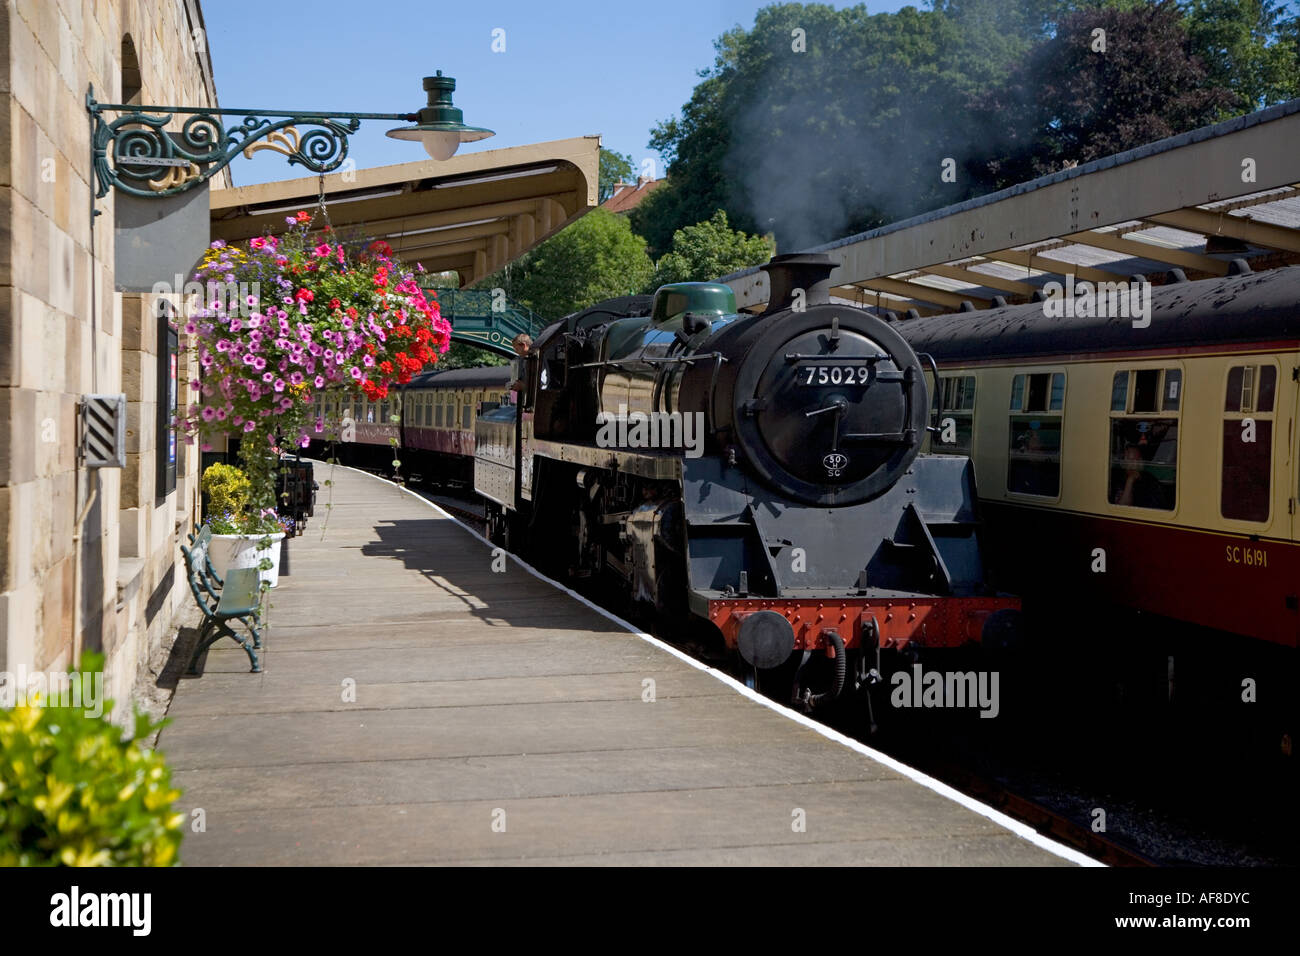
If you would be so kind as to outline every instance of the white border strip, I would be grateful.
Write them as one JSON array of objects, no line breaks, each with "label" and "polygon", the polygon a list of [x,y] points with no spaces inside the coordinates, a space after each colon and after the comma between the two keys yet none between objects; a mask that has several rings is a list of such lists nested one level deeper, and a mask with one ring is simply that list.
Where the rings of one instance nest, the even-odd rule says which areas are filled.
[{"label": "white border strip", "polygon": [[[639,638],[709,675],[753,701],[837,743],[891,769],[918,784],[986,818],[1047,852],[1083,867],[1105,867],[1104,863],[1043,835],[1026,824],[1011,817],[888,755],[777,703],[722,672],[695,659],[674,647],[644,632],[562,584],[544,575],[514,554],[506,552],[509,558],[529,573],[622,627]],[[413,491],[368,472],[345,465],[335,465],[383,482],[415,498],[455,524],[489,547],[496,547],[487,539],[436,504]]]}]

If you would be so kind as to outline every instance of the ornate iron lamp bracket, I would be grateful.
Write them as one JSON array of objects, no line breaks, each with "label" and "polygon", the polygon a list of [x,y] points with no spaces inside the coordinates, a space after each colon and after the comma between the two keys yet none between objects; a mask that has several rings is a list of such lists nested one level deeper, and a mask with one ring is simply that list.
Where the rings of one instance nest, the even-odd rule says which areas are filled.
[{"label": "ornate iron lamp bracket", "polygon": [[[301,165],[313,173],[323,174],[337,170],[347,158],[349,139],[365,119],[411,121],[418,119],[418,113],[369,113],[178,107],[96,103],[92,87],[87,94],[87,107],[92,123],[92,161],[96,182],[96,198],[105,197],[113,187],[139,197],[166,197],[184,192],[214,177],[241,153],[248,156],[262,148],[284,153],[289,163]],[[189,115],[177,131],[164,130],[178,115]],[[226,127],[220,116],[242,116],[242,122]],[[297,126],[313,127],[299,134]]]}]

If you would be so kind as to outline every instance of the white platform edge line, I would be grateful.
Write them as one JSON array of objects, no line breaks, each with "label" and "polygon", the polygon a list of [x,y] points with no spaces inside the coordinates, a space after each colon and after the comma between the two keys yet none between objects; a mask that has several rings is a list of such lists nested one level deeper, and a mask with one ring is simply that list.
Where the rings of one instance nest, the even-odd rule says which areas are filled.
[{"label": "white platform edge line", "polygon": [[[888,755],[785,707],[747,687],[729,675],[697,660],[595,604],[580,594],[543,574],[511,552],[504,552],[507,557],[529,573],[622,627],[632,634],[707,674],[751,700],[813,731],[826,738],[891,769],[908,779],[982,816],[1045,851],[1082,867],[1105,867],[1105,864],[1042,834],[1025,824]],[[366,471],[344,465],[334,465],[382,482],[412,497],[436,511],[490,548],[497,547],[434,502],[411,490]]]}]

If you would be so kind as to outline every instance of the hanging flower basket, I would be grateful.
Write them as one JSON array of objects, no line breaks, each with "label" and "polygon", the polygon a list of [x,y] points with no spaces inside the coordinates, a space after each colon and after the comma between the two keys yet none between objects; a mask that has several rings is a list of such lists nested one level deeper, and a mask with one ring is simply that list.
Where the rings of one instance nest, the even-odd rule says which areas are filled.
[{"label": "hanging flower basket", "polygon": [[238,533],[267,536],[284,531],[274,511],[276,478],[282,450],[309,444],[312,436],[324,434],[327,423],[313,414],[313,394],[329,389],[361,393],[373,401],[386,398],[391,384],[403,384],[437,360],[448,347],[451,328],[417,281],[415,272],[398,262],[387,243],[340,240],[327,225],[313,233],[308,212],[287,218],[288,233],[251,239],[244,249],[215,240],[194,276],[209,292],[206,299],[183,326],[202,372],[190,385],[195,397],[175,423],[188,444],[199,440],[207,451],[214,436],[223,434],[240,440],[240,456],[253,489]]}]

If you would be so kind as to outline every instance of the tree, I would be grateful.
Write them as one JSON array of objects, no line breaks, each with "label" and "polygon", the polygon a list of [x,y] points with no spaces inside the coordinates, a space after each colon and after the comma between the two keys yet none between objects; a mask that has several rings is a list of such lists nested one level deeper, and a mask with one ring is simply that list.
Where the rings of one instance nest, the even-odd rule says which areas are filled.
[{"label": "tree", "polygon": [[[1213,85],[1203,63],[1194,53],[1179,10],[1171,0],[1155,4],[1080,10],[1063,18],[1054,37],[1038,46],[1000,87],[974,100],[972,112],[990,132],[984,152],[973,154],[967,170],[988,189],[999,188],[1102,157],[1209,124],[1237,100],[1233,91]],[[1019,118],[1013,123],[1003,122],[1010,115]]]},{"label": "tree", "polygon": [[710,219],[676,231],[673,236],[672,249],[658,260],[652,282],[646,287],[649,291],[671,282],[708,281],[768,261],[774,252],[775,243],[771,236],[752,236],[730,228],[725,210],[717,210]]},{"label": "tree", "polygon": [[1270,0],[1192,0],[1184,5],[1184,24],[1193,50],[1203,61],[1211,85],[1231,90],[1238,99],[1225,114],[1258,109],[1300,96],[1300,51],[1293,39],[1300,15],[1284,18],[1284,7]]},{"label": "tree", "polygon": [[715,41],[716,57],[679,115],[657,125],[650,144],[669,159],[668,182],[632,212],[632,223],[657,256],[668,252],[674,231],[724,209],[735,226],[748,232],[774,232],[781,251],[793,251],[971,196],[975,183],[940,178],[945,158],[960,162],[985,134],[963,110],[967,97],[1003,80],[1013,64],[1044,36],[1066,0],[1032,0],[1018,5],[999,0],[936,0],[936,9],[924,12],[908,6],[893,14],[870,15],[863,5],[837,10],[822,4],[778,4],[758,10],[752,29],[735,28]]},{"label": "tree", "polygon": [[482,286],[504,288],[507,297],[533,310],[548,320],[564,316],[603,299],[636,293],[645,287],[653,270],[644,239],[634,234],[626,218],[596,208],[539,245],[505,270],[483,280]]},{"label": "tree", "polygon": [[604,203],[613,195],[618,184],[633,181],[635,167],[631,156],[601,148],[599,155],[598,186],[598,203]]}]

